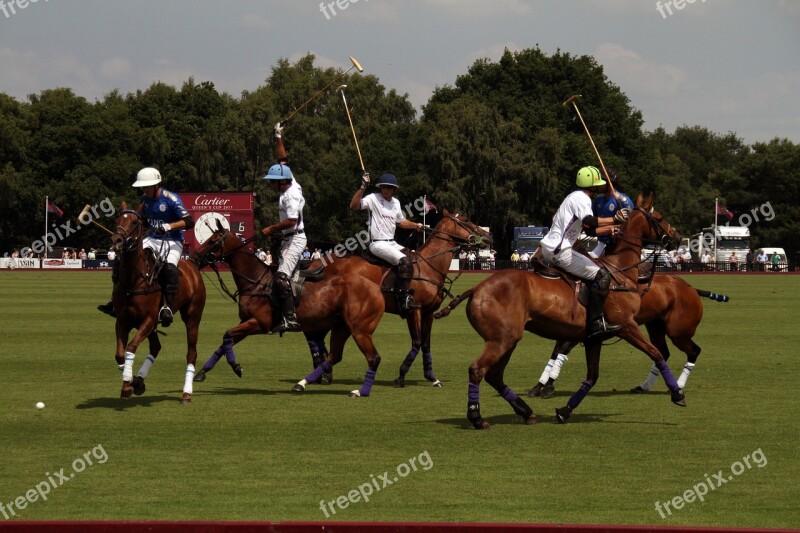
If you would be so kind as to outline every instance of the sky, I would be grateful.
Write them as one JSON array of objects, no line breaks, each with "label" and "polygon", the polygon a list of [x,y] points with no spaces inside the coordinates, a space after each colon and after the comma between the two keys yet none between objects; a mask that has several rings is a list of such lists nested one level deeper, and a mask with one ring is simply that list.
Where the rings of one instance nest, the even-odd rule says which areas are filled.
[{"label": "sky", "polygon": [[562,52],[593,56],[643,116],[647,132],[663,126],[669,133],[683,125],[704,127],[719,134],[734,132],[748,144],[780,137],[800,144],[800,0],[324,0],[137,0],[0,0],[0,91],[24,102],[29,94],[56,87],[68,87],[93,102],[114,89],[130,93],[160,80],[178,87],[192,75],[196,82],[210,81],[233,97],[262,85],[279,59],[296,60],[311,51],[318,66],[350,67],[348,56],[353,56],[387,88],[406,95],[419,112],[437,86],[451,85],[479,57],[496,61],[506,49],[517,51],[537,47],[546,53]]}]

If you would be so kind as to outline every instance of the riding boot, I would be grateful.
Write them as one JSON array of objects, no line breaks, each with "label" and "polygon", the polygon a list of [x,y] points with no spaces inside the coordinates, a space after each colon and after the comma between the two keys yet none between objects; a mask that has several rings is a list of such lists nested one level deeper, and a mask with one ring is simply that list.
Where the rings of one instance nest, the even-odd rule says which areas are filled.
[{"label": "riding boot", "polygon": [[171,264],[166,264],[162,269],[159,276],[159,282],[162,288],[162,292],[164,296],[165,304],[161,309],[159,313],[159,320],[163,327],[169,327],[173,321],[174,317],[173,312],[174,299],[179,289],[179,273],[177,267]]},{"label": "riding boot", "polygon": [[413,276],[413,267],[406,256],[400,260],[397,266],[396,288],[398,292],[398,300],[401,313],[403,314],[410,309],[421,307],[413,299],[413,292],[410,288],[410,284]]},{"label": "riding boot", "polygon": [[277,296],[281,306],[281,310],[283,319],[283,323],[273,328],[272,332],[301,331],[301,327],[297,320],[295,309],[294,298],[290,280],[286,274],[282,272],[278,272],[276,279]]},{"label": "riding boot", "polygon": [[[98,310],[112,317],[116,317],[116,313],[113,304],[113,300],[109,300],[106,304],[102,304],[97,306]],[[114,261],[112,268],[112,280],[113,286],[112,293],[116,291],[119,280],[119,261]]]},{"label": "riding boot", "polygon": [[610,336],[622,329],[622,326],[608,323],[606,320],[603,312],[605,300],[608,294],[611,278],[610,272],[606,269],[601,267],[592,283],[589,298],[589,303],[587,313],[587,340],[599,340],[600,338]]}]

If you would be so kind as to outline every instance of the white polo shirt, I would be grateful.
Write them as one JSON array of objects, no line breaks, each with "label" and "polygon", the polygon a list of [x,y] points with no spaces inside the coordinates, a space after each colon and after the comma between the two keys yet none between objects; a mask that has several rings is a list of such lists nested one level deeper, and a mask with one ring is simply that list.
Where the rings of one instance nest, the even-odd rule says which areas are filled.
[{"label": "white polo shirt", "polygon": [[290,233],[304,229],[304,226],[302,214],[305,203],[301,187],[297,181],[293,179],[290,187],[285,191],[281,193],[279,200],[279,219],[281,222],[287,219],[293,219],[297,221],[294,227],[283,230],[284,234]]},{"label": "white polo shirt", "polygon": [[541,246],[554,254],[561,250],[572,247],[579,237],[582,229],[582,221],[586,216],[593,216],[591,198],[581,190],[577,190],[568,195],[562,203],[555,215],[550,230],[541,242]]},{"label": "white polo shirt", "polygon": [[369,213],[368,226],[371,240],[375,241],[388,240],[394,240],[396,225],[405,219],[399,200],[394,197],[388,201],[378,192],[376,192],[361,198],[360,207],[361,210],[368,209]]}]

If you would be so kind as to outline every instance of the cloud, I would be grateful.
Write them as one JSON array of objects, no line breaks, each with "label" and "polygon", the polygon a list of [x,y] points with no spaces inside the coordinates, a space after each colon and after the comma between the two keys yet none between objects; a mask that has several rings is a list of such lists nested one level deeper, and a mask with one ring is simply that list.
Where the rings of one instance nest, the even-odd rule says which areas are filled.
[{"label": "cloud", "polygon": [[617,85],[626,93],[648,94],[654,97],[669,97],[675,95],[687,81],[687,70],[666,63],[662,64],[642,57],[639,53],[614,43],[604,43],[597,46],[592,54],[603,67],[605,73],[611,81]]},{"label": "cloud", "polygon": [[77,95],[96,95],[104,92],[89,68],[81,63],[75,54],[54,54],[48,57],[43,57],[32,51],[17,51],[9,47],[0,48],[0,72],[3,72],[2,91],[18,99],[25,99],[28,94],[34,94],[49,88],[64,87],[71,88]]},{"label": "cloud", "polygon": [[425,0],[426,7],[437,8],[450,12],[452,14],[464,17],[478,17],[520,15],[532,13],[531,5],[521,0],[496,0],[492,1],[486,0]]},{"label": "cloud", "polygon": [[100,73],[103,78],[111,80],[118,80],[127,78],[132,72],[132,66],[130,62],[123,58],[116,57],[108,60],[103,61],[100,67]]},{"label": "cloud", "polygon": [[791,16],[800,16],[800,3],[796,0],[779,0],[778,5],[781,10],[787,14]]},{"label": "cloud", "polygon": [[260,15],[256,14],[244,14],[241,19],[241,23],[242,27],[249,29],[263,30],[272,28],[275,25],[272,21]]}]

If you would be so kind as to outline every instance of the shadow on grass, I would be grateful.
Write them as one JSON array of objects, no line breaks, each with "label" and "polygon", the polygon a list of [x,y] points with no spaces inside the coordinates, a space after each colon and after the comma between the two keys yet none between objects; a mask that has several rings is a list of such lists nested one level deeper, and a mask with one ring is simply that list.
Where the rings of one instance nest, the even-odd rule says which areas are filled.
[{"label": "shadow on grass", "polygon": [[176,395],[149,395],[145,394],[141,396],[135,396],[128,400],[124,400],[118,397],[108,397],[89,399],[80,404],[76,405],[76,409],[113,409],[119,411],[124,411],[133,408],[146,407],[150,407],[155,404],[165,402],[175,402],[177,405],[180,401],[180,394]]},{"label": "shadow on grass", "polygon": [[[669,391],[665,390],[651,391],[644,393],[635,394],[626,389],[624,390],[619,390],[614,389],[610,390],[591,390],[586,398],[597,397],[603,398],[604,397],[627,396],[631,398],[662,395],[669,396]],[[570,398],[576,391],[562,390],[558,390],[546,398],[538,397],[532,399],[545,401],[556,398]]]},{"label": "shadow on grass", "polygon": [[[512,414],[506,414],[484,417],[484,419],[492,426],[496,425],[503,426],[514,425],[527,426],[518,415]],[[573,414],[566,424],[574,424],[604,422],[608,422],[607,418],[621,415],[617,413],[609,414],[598,414],[587,415]],[[471,423],[465,418],[447,418],[435,420],[436,423],[452,426],[455,429],[470,430],[474,429]],[[532,426],[543,424],[558,424],[555,419],[555,411],[553,408],[552,412],[541,411],[537,412],[537,424]],[[638,423],[636,422],[626,422],[629,423]]]}]

